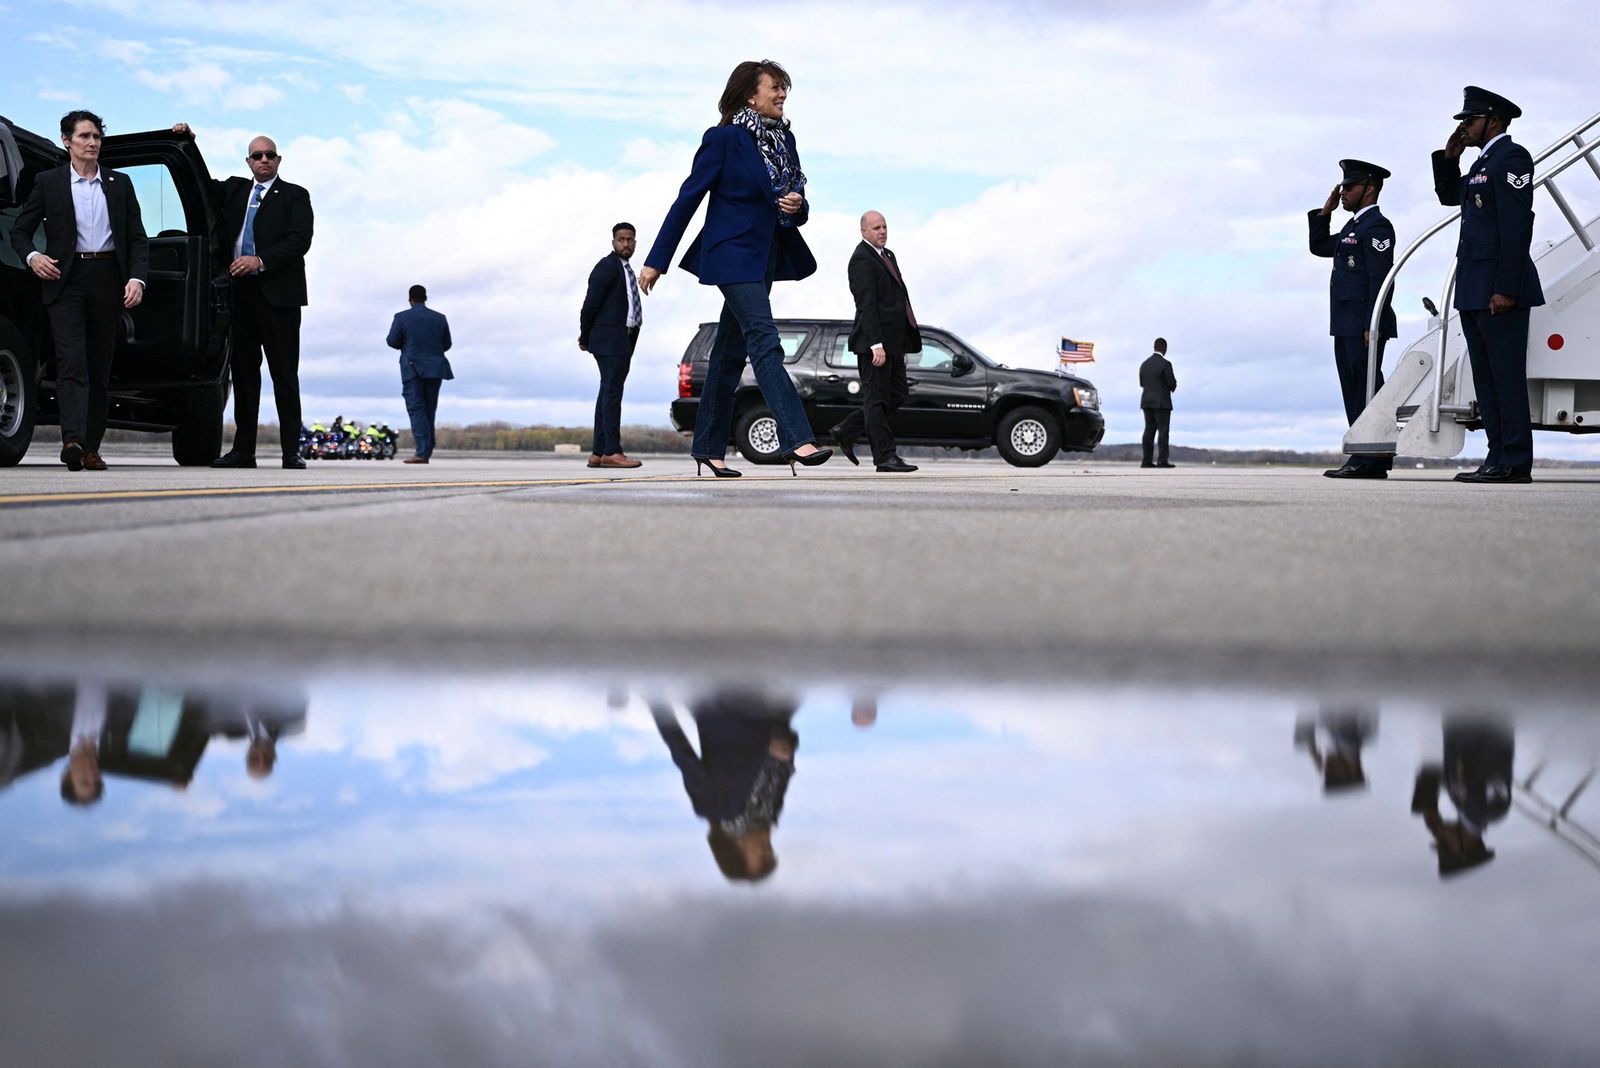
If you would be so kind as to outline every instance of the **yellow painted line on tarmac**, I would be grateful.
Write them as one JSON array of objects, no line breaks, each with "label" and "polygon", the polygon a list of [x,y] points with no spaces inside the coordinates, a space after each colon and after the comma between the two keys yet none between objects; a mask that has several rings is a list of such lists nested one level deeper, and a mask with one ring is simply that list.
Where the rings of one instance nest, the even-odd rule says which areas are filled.
[{"label": "yellow painted line on tarmac", "polygon": [[[581,477],[556,479],[447,481],[267,486],[249,487],[208,487],[0,495],[0,505],[106,502],[161,499],[305,494],[330,492],[470,488],[512,488],[567,485],[655,485],[686,482],[726,487],[739,484],[740,480],[684,476]],[[896,475],[892,481],[935,479],[944,480],[978,480],[1010,477],[1008,472],[983,473]],[[805,482],[854,480],[854,475],[826,475],[814,473],[798,479],[774,474],[754,476],[750,482],[786,481],[798,485]]]}]

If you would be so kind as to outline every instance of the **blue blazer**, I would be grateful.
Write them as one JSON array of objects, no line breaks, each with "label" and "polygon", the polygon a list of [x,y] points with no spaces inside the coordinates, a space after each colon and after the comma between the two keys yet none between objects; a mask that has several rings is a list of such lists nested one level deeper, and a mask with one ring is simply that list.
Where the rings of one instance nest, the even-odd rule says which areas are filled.
[{"label": "blue blazer", "polygon": [[395,315],[386,340],[389,347],[399,349],[403,382],[416,378],[453,379],[453,372],[445,354],[452,342],[446,317],[419,303]]},{"label": "blue blazer", "polygon": [[600,260],[592,270],[588,280],[585,299],[580,312],[579,345],[592,354],[604,356],[632,356],[635,340],[629,338],[626,325],[628,312],[628,289],[621,257],[614,252]]},{"label": "blue blazer", "polygon": [[[775,280],[799,280],[816,272],[817,264],[796,227],[808,220],[808,202],[794,218],[795,226],[778,227],[779,212],[768,174],[753,136],[741,126],[719,126],[707,130],[693,161],[691,172],[673,203],[644,264],[664,274],[702,198],[710,194],[704,225],[679,264],[706,285],[764,281],[774,239],[779,242]],[[799,157],[792,132],[785,132],[789,150],[798,166]]]},{"label": "blue blazer", "polygon": [[[1360,338],[1369,328],[1378,293],[1393,263],[1395,254],[1395,232],[1391,224],[1375,205],[1357,218],[1353,217],[1336,236],[1329,233],[1329,217],[1314,209],[1308,213],[1309,248],[1314,255],[1333,258],[1330,286],[1330,336]],[[1384,338],[1397,337],[1397,321],[1392,311],[1392,291],[1385,300],[1378,333]]]},{"label": "blue blazer", "polygon": [[1457,162],[1447,159],[1441,149],[1432,156],[1436,193],[1443,205],[1460,205],[1461,217],[1454,307],[1459,310],[1488,310],[1491,296],[1496,293],[1516,298],[1518,309],[1545,304],[1542,289],[1530,252],[1534,215],[1532,206],[1534,165],[1528,151],[1504,136],[1480,155],[1466,176],[1459,175]]}]

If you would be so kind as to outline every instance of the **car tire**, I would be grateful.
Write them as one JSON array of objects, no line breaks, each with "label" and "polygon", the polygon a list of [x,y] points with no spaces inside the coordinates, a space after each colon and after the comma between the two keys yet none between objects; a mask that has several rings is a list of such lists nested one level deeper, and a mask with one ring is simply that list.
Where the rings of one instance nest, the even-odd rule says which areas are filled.
[{"label": "car tire", "polygon": [[35,361],[19,331],[9,323],[0,321],[0,467],[14,466],[22,460],[30,446],[37,413],[37,390]]},{"label": "car tire", "polygon": [[1023,406],[1010,411],[1001,419],[997,430],[996,445],[1002,457],[1014,467],[1038,467],[1046,464],[1055,457],[1059,450],[1061,441],[1061,429],[1055,417],[1045,409],[1033,406]]},{"label": "car tire", "polygon": [[224,429],[224,417],[228,396],[228,387],[225,381],[216,385],[189,391],[180,403],[177,423],[172,433],[172,454],[179,466],[206,466],[221,455]]},{"label": "car tire", "polygon": [[739,453],[748,461],[755,464],[781,464],[781,447],[779,443],[777,420],[769,408],[759,404],[750,408],[737,419],[735,430],[735,445]]}]

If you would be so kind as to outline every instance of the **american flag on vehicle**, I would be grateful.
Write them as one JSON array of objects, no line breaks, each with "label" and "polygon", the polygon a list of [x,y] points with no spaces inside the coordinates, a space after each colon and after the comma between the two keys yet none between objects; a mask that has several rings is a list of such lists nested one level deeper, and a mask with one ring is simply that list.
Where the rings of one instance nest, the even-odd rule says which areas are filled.
[{"label": "american flag on vehicle", "polygon": [[1058,352],[1061,363],[1081,363],[1094,361],[1094,342],[1077,341],[1063,337]]}]

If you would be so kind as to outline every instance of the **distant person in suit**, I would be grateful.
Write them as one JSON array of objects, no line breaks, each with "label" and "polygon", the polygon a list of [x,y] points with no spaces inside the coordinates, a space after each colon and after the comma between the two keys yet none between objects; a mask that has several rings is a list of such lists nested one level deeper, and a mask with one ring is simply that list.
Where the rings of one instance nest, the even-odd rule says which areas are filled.
[{"label": "distant person in suit", "polygon": [[922,351],[920,335],[903,276],[893,253],[887,247],[887,222],[879,211],[867,211],[860,219],[861,242],[856,245],[848,264],[848,281],[855,305],[855,317],[849,341],[850,350],[856,354],[862,389],[862,406],[829,431],[849,462],[858,463],[852,444],[864,430],[869,441],[876,471],[888,473],[907,473],[918,469],[898,456],[889,417],[909,396],[905,355]]},{"label": "distant person in suit", "polygon": [[409,308],[395,315],[386,339],[387,346],[399,350],[403,397],[407,408],[414,440],[414,456],[402,461],[407,464],[427,464],[434,450],[436,409],[442,380],[453,379],[453,371],[445,354],[453,344],[446,316],[426,307],[427,293],[421,284],[411,286],[408,293]]},{"label": "distant person in suit", "polygon": [[[1330,193],[1322,208],[1308,211],[1309,250],[1313,255],[1333,259],[1330,286],[1330,333],[1334,339],[1335,358],[1348,425],[1353,425],[1367,405],[1366,384],[1371,322],[1380,291],[1394,261],[1395,231],[1376,204],[1389,170],[1361,160],[1339,160],[1343,179]],[[1345,479],[1385,479],[1392,468],[1393,455],[1351,455],[1340,468],[1323,472],[1327,477]],[[1386,339],[1397,336],[1396,317],[1386,295],[1379,323],[1375,389],[1383,386],[1381,367]],[[1354,214],[1338,234],[1330,234],[1330,216],[1337,205]]]},{"label": "distant person in suit", "polygon": [[727,689],[690,703],[701,749],[697,755],[668,703],[650,698],[651,713],[678,769],[695,813],[709,822],[708,843],[720,871],[729,881],[759,881],[769,877],[778,865],[770,834],[779,821],[793,768],[798,739],[790,725],[796,702],[756,692]]},{"label": "distant person in suit", "polygon": [[[1452,714],[1443,723],[1443,764],[1422,766],[1416,775],[1411,812],[1421,816],[1433,841],[1440,877],[1453,875],[1490,862],[1496,855],[1484,840],[1489,825],[1504,818],[1511,808],[1513,785],[1514,737],[1506,723],[1484,717]],[[1456,811],[1456,820],[1447,822],[1438,809],[1441,785]]]},{"label": "distant person in suit", "polygon": [[1153,345],[1154,352],[1140,365],[1139,378],[1142,390],[1141,403],[1145,424],[1142,440],[1142,468],[1172,468],[1177,466],[1169,462],[1169,435],[1172,406],[1171,396],[1177,387],[1174,371],[1166,356],[1168,346],[1164,338],[1156,338]]},{"label": "distant person in suit", "polygon": [[[1466,341],[1481,421],[1488,440],[1486,462],[1476,471],[1456,474],[1456,481],[1483,483],[1531,483],[1533,445],[1526,370],[1530,309],[1545,303],[1538,273],[1531,256],[1534,163],[1528,151],[1511,140],[1506,132],[1510,122],[1523,112],[1507,98],[1470,85],[1464,89],[1463,109],[1453,117],[1461,122],[1442,149],[1432,154],[1436,193],[1441,203],[1461,210],[1454,303]],[[1459,173],[1459,159],[1467,145],[1482,149],[1468,176]]]},{"label": "distant person in suit", "polygon": [[[1295,746],[1307,749],[1313,765],[1322,777],[1324,790],[1329,795],[1348,793],[1367,784],[1362,762],[1362,750],[1376,732],[1376,718],[1366,709],[1345,709],[1333,708],[1322,711],[1316,723],[1307,718],[1297,722],[1294,735]],[[1318,732],[1319,724],[1326,740],[1319,746]]]},{"label": "distant person in suit", "polygon": [[[10,229],[11,244],[40,282],[40,289],[54,341],[54,372],[62,441],[60,458],[70,471],[108,469],[99,452],[107,420],[109,383],[121,313],[142,303],[149,263],[148,242],[133,185],[125,175],[98,165],[104,127],[99,115],[79,109],[63,116],[60,125],[62,143],[69,153],[69,163],[39,175]],[[46,249],[40,250],[32,242],[39,223],[44,222]]]},{"label": "distant person in suit", "polygon": [[596,404],[592,445],[588,467],[638,468],[642,462],[630,459],[622,450],[620,439],[621,405],[624,387],[642,323],[642,310],[638,281],[629,262],[636,246],[636,229],[631,223],[621,222],[612,227],[612,251],[592,268],[580,314],[579,350],[592,354],[599,369],[600,381]]},{"label": "distant person in suit", "polygon": [[[252,178],[232,177],[219,182],[222,236],[232,249],[227,270],[232,279],[232,376],[236,430],[233,448],[211,463],[214,468],[255,468],[263,351],[272,380],[281,438],[283,469],[305,469],[306,463],[299,457],[295,431],[302,425],[298,375],[302,309],[308,302],[304,258],[313,241],[314,215],[308,190],[277,177],[283,159],[272,139],[260,135],[249,143],[246,160]],[[188,125],[179,122],[174,131],[193,134]]]},{"label": "distant person in suit", "polygon": [[798,229],[810,214],[795,138],[783,113],[791,80],[779,63],[766,60],[740,62],[730,75],[719,103],[720,123],[705,133],[690,172],[662,225],[638,280],[646,295],[667,270],[678,245],[701,200],[709,195],[703,230],[691,244],[680,265],[706,285],[717,285],[725,299],[698,406],[691,452],[698,474],[703,463],[718,477],[738,476],[723,460],[731,436],[734,396],[747,361],[753,366],[760,391],[777,424],[780,455],[789,464],[820,465],[832,455],[832,449],[818,449],[804,407],[784,364],[782,344],[771,314],[770,288],[775,280],[800,280],[814,273],[817,265]]}]

